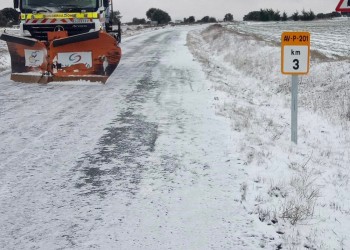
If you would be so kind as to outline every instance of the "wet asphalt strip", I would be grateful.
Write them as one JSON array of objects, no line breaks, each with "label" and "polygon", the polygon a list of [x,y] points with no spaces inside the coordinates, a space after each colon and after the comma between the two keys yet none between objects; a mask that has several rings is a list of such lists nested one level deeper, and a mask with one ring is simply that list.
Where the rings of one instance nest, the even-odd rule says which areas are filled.
[{"label": "wet asphalt strip", "polygon": [[74,169],[74,172],[80,172],[80,176],[75,185],[81,195],[97,195],[102,199],[109,195],[113,195],[117,192],[128,192],[132,197],[136,194],[139,188],[139,184],[143,177],[143,172],[147,171],[148,165],[145,160],[154,150],[158,135],[158,123],[147,122],[147,117],[137,114],[137,110],[142,108],[142,104],[146,102],[149,98],[154,98],[154,93],[151,92],[159,87],[159,82],[152,80],[152,72],[159,62],[160,53],[153,53],[153,56],[143,63],[143,77],[138,81],[134,91],[128,94],[123,102],[128,104],[126,108],[121,112],[118,115],[105,130],[107,132],[100,139],[98,144],[94,151],[85,154]]},{"label": "wet asphalt strip", "polygon": [[[158,124],[147,122],[145,117],[134,113],[136,108],[133,105],[134,101],[130,101],[131,106],[124,111],[112,122],[111,126],[105,129],[106,133],[99,141],[97,150],[97,153],[90,154],[86,154],[78,165],[78,167],[83,174],[75,187],[80,188],[85,187],[88,191],[83,194],[87,195],[93,193],[98,193],[99,196],[105,196],[107,193],[107,187],[114,183],[114,185],[119,182],[124,189],[132,194],[134,194],[145,170],[144,164],[138,160],[143,159],[150,153],[154,151],[155,144],[158,136]],[[133,96],[129,95],[129,100],[142,98],[142,90],[145,91],[148,87],[152,87],[153,82],[140,81],[136,91],[140,91]],[[111,168],[103,169],[104,165],[113,165]]]}]

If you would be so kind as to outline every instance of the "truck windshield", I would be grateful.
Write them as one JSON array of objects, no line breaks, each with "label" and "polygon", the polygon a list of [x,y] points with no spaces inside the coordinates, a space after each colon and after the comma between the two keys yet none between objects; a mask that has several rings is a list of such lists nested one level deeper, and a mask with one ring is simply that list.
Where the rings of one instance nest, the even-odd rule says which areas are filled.
[{"label": "truck windshield", "polygon": [[20,8],[23,13],[42,12],[67,12],[96,11],[98,7],[99,0],[22,0],[21,3]]}]

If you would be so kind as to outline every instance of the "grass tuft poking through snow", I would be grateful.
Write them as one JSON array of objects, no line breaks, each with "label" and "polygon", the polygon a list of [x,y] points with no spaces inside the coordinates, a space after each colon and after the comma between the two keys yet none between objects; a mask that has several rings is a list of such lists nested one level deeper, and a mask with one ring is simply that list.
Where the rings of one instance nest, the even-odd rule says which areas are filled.
[{"label": "grass tuft poking through snow", "polygon": [[320,187],[315,184],[318,177],[317,170],[312,169],[308,170],[307,163],[301,167],[296,175],[290,180],[289,187],[289,192],[285,196],[285,201],[282,206],[282,209],[280,217],[289,221],[293,225],[297,225],[297,224],[314,217],[314,211],[317,200],[320,194]]}]

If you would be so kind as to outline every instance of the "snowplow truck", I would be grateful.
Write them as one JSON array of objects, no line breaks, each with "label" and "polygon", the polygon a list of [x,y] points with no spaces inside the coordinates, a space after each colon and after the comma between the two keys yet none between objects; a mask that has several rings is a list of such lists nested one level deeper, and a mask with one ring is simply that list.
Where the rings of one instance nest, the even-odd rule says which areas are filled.
[{"label": "snowplow truck", "polygon": [[53,81],[67,81],[84,80],[104,83],[117,67],[121,57],[121,49],[119,45],[121,38],[120,22],[116,25],[117,29],[113,30],[113,5],[112,0],[14,0],[14,7],[20,14],[20,35],[15,35],[3,33],[0,39],[6,41],[10,55],[12,71],[10,79],[17,82],[38,83],[47,83]]}]

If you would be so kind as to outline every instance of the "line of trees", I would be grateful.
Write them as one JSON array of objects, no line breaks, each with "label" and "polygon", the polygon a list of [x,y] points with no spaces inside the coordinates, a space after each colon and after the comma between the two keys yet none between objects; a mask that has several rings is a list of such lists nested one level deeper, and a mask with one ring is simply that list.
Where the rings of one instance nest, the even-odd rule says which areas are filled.
[{"label": "line of trees", "polygon": [[293,13],[291,17],[292,17],[292,20],[297,21],[299,20],[304,21],[311,21],[315,19],[316,17],[315,13],[312,10],[308,11],[303,10],[300,15],[298,11],[297,11]]},{"label": "line of trees", "polygon": [[196,20],[194,16],[191,16],[187,18],[184,18],[183,23],[187,24],[196,23],[212,23],[217,22],[216,18],[208,16],[205,16],[201,19],[196,21]]},{"label": "line of trees", "polygon": [[200,21],[200,22],[205,23],[212,23],[217,22],[216,18],[207,16],[204,16]]},{"label": "line of trees", "polygon": [[254,11],[250,12],[246,15],[243,18],[244,21],[277,21],[281,20],[281,15],[279,11],[275,11],[271,9],[262,9],[259,11]]},{"label": "line of trees", "polygon": [[315,14],[312,10],[308,11],[303,10],[300,14],[298,11],[294,12],[289,18],[285,11],[281,14],[279,10],[275,11],[272,9],[261,9],[258,11],[253,11],[244,16],[243,20],[246,21],[264,21],[262,22],[271,21],[285,21],[289,20],[300,21],[298,20],[305,21],[311,21],[317,19],[324,19],[329,18],[340,17],[341,15],[340,13],[336,12],[329,13],[325,14],[321,13],[316,15]]},{"label": "line of trees", "polygon": [[[160,9],[155,8],[151,8],[146,12],[146,16],[149,21],[157,22],[157,24],[166,24],[170,22],[171,18],[168,13]],[[194,23],[212,23],[217,22],[216,18],[215,17],[205,16],[201,19],[196,21],[196,18],[193,16],[189,16],[188,18],[184,18],[183,23],[189,24]],[[134,17],[132,21],[132,24],[138,25],[142,24],[146,24],[148,22],[143,18],[138,18]],[[225,20],[229,21],[233,21],[233,15],[229,13],[225,15]]]},{"label": "line of trees", "polygon": [[147,23],[146,19],[144,18],[141,19],[137,18],[133,18],[132,23],[132,24],[137,25],[143,25]]},{"label": "line of trees", "polygon": [[[198,20],[197,21],[199,23],[210,23],[217,22],[216,18],[207,16],[204,16],[202,19]],[[187,18],[184,18],[184,23],[189,24],[197,22],[194,16],[191,16]],[[232,22],[234,19],[232,14],[231,13],[227,13],[224,17],[223,21],[224,20],[226,22]]]},{"label": "line of trees", "polygon": [[[337,17],[341,17],[342,15],[341,13],[337,12],[334,11],[334,12],[323,14],[325,13],[320,13],[316,15],[316,18],[319,19],[329,19]],[[344,13],[343,14],[344,16]]]}]

